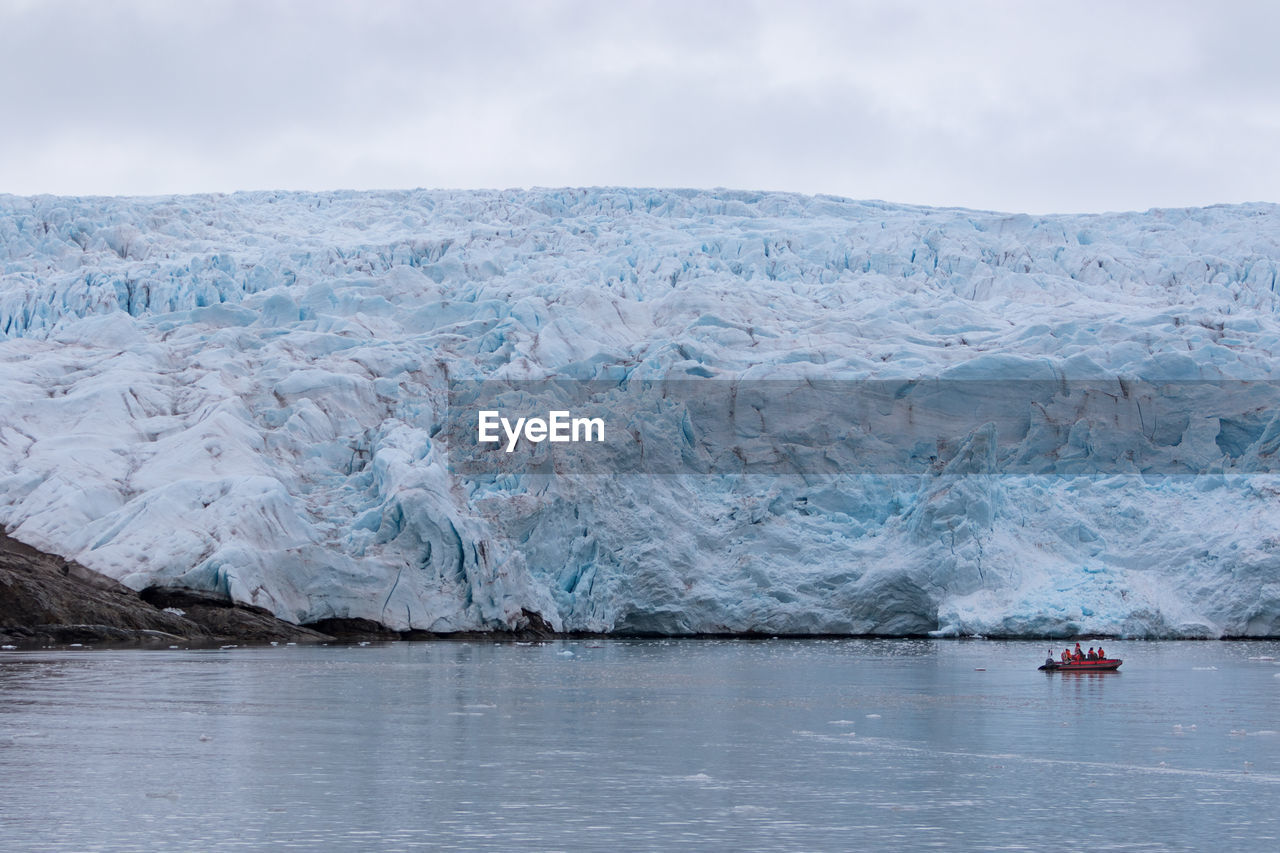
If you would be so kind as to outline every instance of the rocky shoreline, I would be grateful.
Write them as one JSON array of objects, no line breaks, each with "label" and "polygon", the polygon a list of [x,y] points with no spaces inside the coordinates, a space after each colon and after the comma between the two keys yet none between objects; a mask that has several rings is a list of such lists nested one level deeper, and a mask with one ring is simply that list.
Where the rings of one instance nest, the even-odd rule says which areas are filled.
[{"label": "rocky shoreline", "polygon": [[334,640],[335,636],[280,620],[264,609],[193,591],[151,588],[139,593],[78,563],[35,549],[0,532],[0,644],[18,647],[62,645],[165,646],[173,644],[211,646],[230,643],[323,642]]},{"label": "rocky shoreline", "polygon": [[[18,648],[79,645],[84,646],[194,647],[277,642],[320,643],[362,640],[383,641],[451,638],[468,639],[492,635],[473,632],[443,635],[420,631],[398,632],[371,620],[334,618],[302,626],[281,620],[265,609],[196,590],[153,586],[138,592],[82,565],[19,542],[0,530],[0,645]],[[500,634],[503,639],[548,639],[557,635],[538,613],[525,612],[522,629]]]}]

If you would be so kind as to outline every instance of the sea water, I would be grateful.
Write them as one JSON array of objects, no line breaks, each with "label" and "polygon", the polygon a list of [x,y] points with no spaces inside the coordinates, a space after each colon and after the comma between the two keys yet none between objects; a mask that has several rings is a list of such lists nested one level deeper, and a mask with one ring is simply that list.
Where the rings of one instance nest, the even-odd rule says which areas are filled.
[{"label": "sea water", "polygon": [[1117,674],[1039,673],[1050,644],[1039,642],[872,640],[560,640],[542,644],[482,641],[153,651],[80,649],[0,653],[0,849],[33,851],[238,849],[375,850],[867,849],[1080,850],[1280,849],[1280,642],[1106,642],[1108,654],[1126,661]]}]

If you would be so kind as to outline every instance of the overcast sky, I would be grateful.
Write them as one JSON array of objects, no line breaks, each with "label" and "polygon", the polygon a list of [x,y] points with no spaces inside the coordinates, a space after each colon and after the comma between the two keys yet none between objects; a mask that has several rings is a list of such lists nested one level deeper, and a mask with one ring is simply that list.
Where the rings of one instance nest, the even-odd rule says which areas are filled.
[{"label": "overcast sky", "polygon": [[483,188],[601,185],[764,189],[1028,212],[1095,211],[1280,199],[1280,2],[1253,2],[961,2],[774,2],[770,0],[443,2],[67,2],[0,0],[0,193],[147,194],[262,189]]}]

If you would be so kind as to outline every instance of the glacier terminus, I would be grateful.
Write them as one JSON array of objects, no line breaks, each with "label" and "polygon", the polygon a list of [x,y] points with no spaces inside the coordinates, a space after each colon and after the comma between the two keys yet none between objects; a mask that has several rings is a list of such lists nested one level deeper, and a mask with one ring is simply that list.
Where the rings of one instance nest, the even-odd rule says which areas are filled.
[{"label": "glacier terminus", "polygon": [[[219,593],[300,624],[331,618],[367,618],[395,630],[446,632],[521,629],[535,614],[556,630],[594,632],[1166,637],[1280,636],[1280,296],[1280,207],[1262,204],[1095,215],[1028,216],[767,192],[608,189],[278,193],[139,198],[0,197],[0,524],[14,537],[141,589],[158,584]],[[733,388],[733,421],[723,441],[692,415],[698,396],[628,409],[629,455],[673,460],[663,473],[588,471],[569,464],[461,470],[450,449],[451,395],[472,382],[521,400],[521,383],[553,380],[626,388]],[[979,413],[961,429],[890,450],[925,462],[854,471],[832,448],[886,448],[921,422],[892,401],[915,400],[930,381],[933,426]],[[749,389],[817,387],[826,382],[875,383],[889,401],[862,411],[814,404],[748,406]],[[740,441],[781,465],[757,465],[725,449]],[[1044,399],[1020,396],[1019,382],[1051,387]]]}]

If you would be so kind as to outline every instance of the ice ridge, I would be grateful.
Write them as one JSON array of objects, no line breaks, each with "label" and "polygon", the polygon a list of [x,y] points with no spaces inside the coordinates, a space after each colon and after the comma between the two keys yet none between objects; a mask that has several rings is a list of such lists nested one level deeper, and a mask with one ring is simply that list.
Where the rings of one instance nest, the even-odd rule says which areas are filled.
[{"label": "ice ridge", "polygon": [[[1280,636],[1280,480],[1271,472],[1280,434],[1272,397],[1227,414],[1189,403],[1149,431],[1178,473],[1069,467],[1063,451],[1122,458],[1084,424],[1047,440],[1034,421],[1014,438],[995,426],[954,436],[948,458],[926,473],[747,473],[618,478],[523,474],[461,477],[451,470],[444,426],[454,383],[562,378],[610,382],[954,379],[975,381],[1128,379],[1174,383],[1280,380],[1276,282],[1280,259],[1280,207],[1263,204],[1081,216],[1030,216],[772,193],[606,189],[273,193],[127,199],[0,196],[0,523],[23,540],[140,587],[161,582],[223,592],[297,622],[360,616],[400,629],[447,631],[517,628],[533,612],[557,629],[589,631],[1170,636]],[[1021,474],[997,473],[998,459],[1028,461]]]}]

